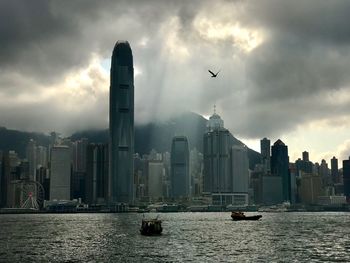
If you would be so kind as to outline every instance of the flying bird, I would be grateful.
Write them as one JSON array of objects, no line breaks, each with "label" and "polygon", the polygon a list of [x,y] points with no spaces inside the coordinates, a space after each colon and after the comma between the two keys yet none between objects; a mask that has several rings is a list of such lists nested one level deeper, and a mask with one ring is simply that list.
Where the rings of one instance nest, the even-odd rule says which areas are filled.
[{"label": "flying bird", "polygon": [[218,77],[217,76],[221,70],[220,70],[215,74],[210,70],[208,70],[211,75],[212,78]]}]

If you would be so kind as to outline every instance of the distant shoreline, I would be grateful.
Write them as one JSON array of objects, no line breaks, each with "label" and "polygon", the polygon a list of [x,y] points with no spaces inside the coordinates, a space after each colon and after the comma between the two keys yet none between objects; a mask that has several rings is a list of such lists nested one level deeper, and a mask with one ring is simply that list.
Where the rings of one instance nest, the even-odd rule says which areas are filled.
[{"label": "distant shoreline", "polygon": [[[41,211],[21,211],[15,210],[17,211],[0,211],[0,215],[19,214],[17,215],[26,214],[127,214],[141,214],[146,213],[144,214],[153,213],[161,214],[166,213],[220,213],[230,213],[230,211],[173,211],[169,212],[159,211],[146,212],[126,211],[122,212],[108,211],[85,211],[67,212],[63,212]],[[318,209],[320,210],[312,210],[314,209],[301,211],[300,210],[278,211],[249,211],[246,213],[298,213],[321,212],[350,212],[350,208],[346,209],[342,209],[336,210],[332,209],[324,210]]]}]

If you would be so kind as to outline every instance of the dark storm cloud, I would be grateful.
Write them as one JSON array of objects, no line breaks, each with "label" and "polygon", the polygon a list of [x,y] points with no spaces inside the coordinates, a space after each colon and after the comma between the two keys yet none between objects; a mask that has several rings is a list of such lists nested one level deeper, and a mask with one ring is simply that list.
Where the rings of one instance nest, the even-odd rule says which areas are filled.
[{"label": "dark storm cloud", "polygon": [[260,1],[250,1],[247,7],[246,17],[242,18],[247,23],[253,23],[257,26],[262,26],[269,29],[275,34],[290,35],[288,36],[304,39],[305,43],[310,41],[315,43],[334,44],[339,45],[343,43],[347,45],[350,40],[350,29],[347,23],[350,10],[350,2],[346,0],[329,1],[323,0],[316,0],[304,1],[300,0],[292,1],[266,0]]},{"label": "dark storm cloud", "polygon": [[[164,118],[183,110],[190,110],[209,115],[215,103],[227,127],[234,133],[240,136],[256,138],[279,135],[288,132],[309,121],[340,115],[350,115],[345,102],[335,105],[326,99],[329,94],[348,89],[350,81],[350,29],[347,18],[350,11],[350,1],[156,1],[82,1],[23,1],[0,1],[0,98],[20,97],[34,91],[39,94],[47,87],[62,84],[66,75],[88,66],[94,54],[105,59],[110,57],[115,41],[119,39],[127,39],[132,45],[135,67],[142,72],[135,78],[136,90],[136,120],[148,121],[156,117]],[[37,128],[47,130],[51,127],[68,131],[89,126],[98,127],[106,126],[107,115],[101,122],[100,116],[108,113],[108,91],[98,92],[100,85],[108,85],[101,74],[92,74],[93,84],[81,85],[84,96],[77,95],[76,104],[81,100],[96,98],[91,108],[60,105],[54,100],[35,101],[36,105],[13,105],[13,109],[0,107],[2,124],[25,129]],[[231,33],[235,24],[246,30],[255,30],[261,33],[263,42],[250,52],[242,51],[241,40]],[[221,70],[219,78],[212,80],[208,75],[207,69]],[[222,32],[215,37],[206,32],[210,25]],[[47,107],[53,112],[49,117],[38,110]],[[70,115],[65,110],[72,108]],[[202,22],[209,23],[200,28]],[[82,114],[85,110],[92,114]],[[44,119],[45,125],[39,125]],[[94,110],[100,114],[93,114]]]},{"label": "dark storm cloud", "polygon": [[258,1],[247,6],[246,17],[241,19],[266,30],[267,40],[251,53],[247,61],[247,69],[248,77],[251,82],[249,89],[249,103],[253,109],[246,112],[247,118],[240,122],[243,125],[237,125],[239,132],[255,137],[261,136],[261,134],[276,135],[295,129],[299,125],[314,120],[333,117],[344,113],[344,108],[342,104],[335,108],[333,104],[324,100],[329,94],[341,88],[350,88],[350,30],[347,23],[350,10],[350,1]]},{"label": "dark storm cloud", "polygon": [[[176,2],[166,3],[162,1],[150,1],[146,4],[142,1],[97,1],[87,0],[65,1],[43,0],[33,1],[20,0],[16,1],[0,1],[0,33],[1,37],[0,50],[0,65],[2,71],[15,71],[25,75],[37,78],[39,82],[47,80],[56,80],[71,69],[80,67],[89,60],[92,52],[110,56],[110,49],[119,36],[130,37],[129,41],[138,40],[139,34],[152,32],[153,28],[158,28],[166,15],[166,10],[177,11]],[[183,7],[181,12],[186,18],[187,8]]]}]

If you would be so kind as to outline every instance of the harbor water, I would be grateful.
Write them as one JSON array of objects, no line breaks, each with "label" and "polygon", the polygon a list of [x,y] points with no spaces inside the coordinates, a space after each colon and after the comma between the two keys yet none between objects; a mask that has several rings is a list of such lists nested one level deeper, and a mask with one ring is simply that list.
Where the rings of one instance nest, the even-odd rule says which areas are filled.
[{"label": "harbor water", "polygon": [[[163,232],[162,236],[142,236],[139,232],[141,222],[143,215],[135,213],[115,214],[42,214],[0,215],[0,262],[310,262],[350,262],[350,213],[335,212],[315,213],[317,212],[261,213],[263,217],[258,221],[232,221],[230,217],[231,213],[150,213],[144,214],[145,218],[153,218],[157,216],[162,220]],[[246,213],[251,216],[257,213]]]}]

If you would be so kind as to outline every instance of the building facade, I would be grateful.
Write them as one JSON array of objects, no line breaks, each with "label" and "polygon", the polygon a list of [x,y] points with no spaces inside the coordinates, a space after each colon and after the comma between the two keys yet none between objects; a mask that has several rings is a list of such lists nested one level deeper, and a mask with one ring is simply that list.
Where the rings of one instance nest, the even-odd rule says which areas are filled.
[{"label": "building facade", "polygon": [[163,162],[158,160],[152,160],[154,161],[149,161],[148,166],[148,191],[150,199],[154,201],[158,201],[159,199],[163,198],[163,187],[164,169]]},{"label": "building facade", "polygon": [[269,173],[271,170],[270,159],[271,153],[270,148],[271,150],[271,143],[269,139],[265,138],[263,138],[260,142],[261,153],[262,163],[264,166],[264,171],[265,173]]},{"label": "building facade", "polygon": [[232,189],[231,191],[235,193],[248,193],[249,167],[249,163],[247,153],[247,147],[243,146],[236,146],[236,145],[231,147],[230,159],[231,159],[230,163],[231,167],[232,183]]},{"label": "building facade", "polygon": [[348,160],[343,160],[343,180],[344,190],[344,194],[346,197],[347,202],[350,203],[350,156]]},{"label": "building facade", "polygon": [[183,136],[176,136],[172,139],[171,152],[171,180],[170,178],[171,186],[171,197],[175,198],[184,197],[190,197],[190,185],[189,162],[189,149],[187,137]]},{"label": "building facade", "polygon": [[283,200],[285,201],[289,201],[291,200],[290,195],[291,197],[291,183],[289,171],[289,164],[288,149],[286,145],[280,140],[277,140],[274,144],[271,149],[272,150],[271,161],[271,171],[272,175],[281,177],[282,182],[282,186]]},{"label": "building facade", "polygon": [[309,174],[305,173],[301,175],[300,196],[300,201],[305,204],[317,204],[318,202],[318,197],[323,195],[322,188],[322,177],[316,174]]},{"label": "building facade", "polygon": [[331,176],[333,184],[339,183],[340,179],[339,181],[339,172],[338,163],[338,159],[333,156],[333,158],[331,160]]},{"label": "building facade", "polygon": [[32,181],[36,181],[36,177],[37,161],[37,150],[36,143],[32,138],[28,143],[26,149],[26,157],[28,161],[29,165],[29,177],[28,179]]},{"label": "building facade", "polygon": [[111,63],[110,81],[109,130],[109,158],[110,162],[109,175],[109,203],[133,203],[134,199],[133,165],[134,143],[134,75],[132,51],[128,42],[124,41],[118,41],[114,48]]},{"label": "building facade", "polygon": [[86,158],[87,156],[86,164],[87,170],[85,184],[85,201],[89,204],[106,204],[108,197],[108,171],[109,167],[108,156],[108,144],[88,144]]},{"label": "building facade", "polygon": [[207,132],[203,135],[203,148],[204,168],[203,172],[204,176],[204,187],[203,192],[210,193],[225,193],[232,192],[232,180],[230,172],[230,150],[231,146],[230,139],[230,134],[228,130],[224,128],[224,124],[222,119],[218,114],[214,113],[210,118],[208,122],[208,128]]},{"label": "building facade", "polygon": [[51,157],[50,164],[50,200],[71,200],[71,151],[69,147],[61,145],[59,146],[55,146],[51,148],[51,152],[50,157]]}]

